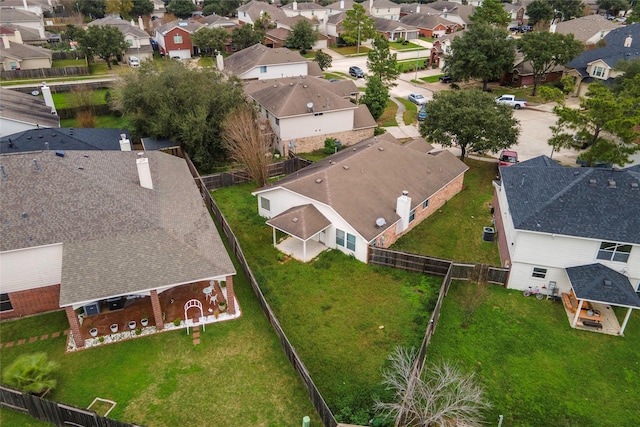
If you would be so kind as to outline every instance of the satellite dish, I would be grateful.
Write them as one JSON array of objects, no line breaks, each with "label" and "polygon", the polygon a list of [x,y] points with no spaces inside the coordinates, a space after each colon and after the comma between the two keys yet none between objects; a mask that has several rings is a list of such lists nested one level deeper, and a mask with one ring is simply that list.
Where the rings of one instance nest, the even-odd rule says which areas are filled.
[{"label": "satellite dish", "polygon": [[382,227],[382,226],[386,225],[386,220],[382,217],[380,217],[376,219],[376,224],[378,227]]}]

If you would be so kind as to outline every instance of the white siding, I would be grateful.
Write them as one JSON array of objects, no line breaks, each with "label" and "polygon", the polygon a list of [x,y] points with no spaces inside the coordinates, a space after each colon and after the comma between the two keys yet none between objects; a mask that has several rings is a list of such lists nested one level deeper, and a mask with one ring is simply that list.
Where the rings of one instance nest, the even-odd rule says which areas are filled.
[{"label": "white siding", "polygon": [[0,137],[8,136],[15,133],[38,128],[35,124],[23,122],[18,121],[4,118],[0,119]]},{"label": "white siding", "polygon": [[353,130],[354,118],[354,109],[327,112],[320,115],[308,114],[306,115],[280,119],[279,128],[279,136],[284,142],[292,139],[322,135],[330,133],[344,132]]},{"label": "white siding", "polygon": [[257,67],[241,75],[241,79],[256,79],[261,80],[281,78],[287,77],[304,76],[308,75],[308,66],[306,62],[302,63],[286,64],[266,65],[266,72],[261,72],[261,67]]},{"label": "white siding", "polygon": [[51,245],[5,252],[0,253],[0,286],[3,292],[13,292],[53,285],[61,283],[61,277],[63,246],[62,244]]}]

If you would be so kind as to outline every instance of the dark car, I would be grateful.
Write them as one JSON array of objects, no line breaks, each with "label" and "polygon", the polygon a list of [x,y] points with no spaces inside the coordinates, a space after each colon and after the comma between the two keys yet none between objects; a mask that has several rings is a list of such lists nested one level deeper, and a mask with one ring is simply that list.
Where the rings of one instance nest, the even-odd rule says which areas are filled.
[{"label": "dark car", "polygon": [[363,70],[359,67],[355,66],[351,66],[349,69],[349,75],[350,75],[357,78],[364,78],[365,75],[364,74]]},{"label": "dark car", "polygon": [[426,120],[427,116],[426,108],[427,107],[423,106],[419,109],[417,117],[418,121],[422,121]]},{"label": "dark car", "polygon": [[439,81],[442,83],[452,83],[453,81],[453,80],[452,76],[448,75],[444,75],[439,77]]}]

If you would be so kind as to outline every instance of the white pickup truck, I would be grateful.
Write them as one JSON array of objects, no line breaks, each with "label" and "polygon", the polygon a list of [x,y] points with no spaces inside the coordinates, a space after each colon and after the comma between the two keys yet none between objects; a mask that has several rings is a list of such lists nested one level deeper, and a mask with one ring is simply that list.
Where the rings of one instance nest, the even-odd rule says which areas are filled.
[{"label": "white pickup truck", "polygon": [[497,103],[506,104],[511,106],[515,109],[525,108],[527,105],[527,101],[523,99],[516,99],[515,95],[507,94],[494,98]]}]

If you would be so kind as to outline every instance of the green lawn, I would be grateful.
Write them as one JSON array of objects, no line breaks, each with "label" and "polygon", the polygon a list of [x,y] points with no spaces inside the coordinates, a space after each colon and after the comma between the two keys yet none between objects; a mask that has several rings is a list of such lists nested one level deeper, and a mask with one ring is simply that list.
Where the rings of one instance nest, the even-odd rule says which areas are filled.
[{"label": "green lawn", "polygon": [[63,59],[53,60],[52,63],[52,67],[55,68],[74,67],[83,66],[87,66],[86,59],[82,58],[79,59]]},{"label": "green lawn", "polygon": [[390,99],[388,99],[386,108],[383,113],[377,121],[379,127],[383,127],[398,126],[397,120],[396,119],[396,115],[398,108],[397,104]]},{"label": "green lawn", "polygon": [[30,415],[24,414],[18,411],[13,410],[0,406],[0,425],[7,426],[32,427],[50,427],[55,424],[43,422],[31,417]]},{"label": "green lawn", "polygon": [[[116,401],[117,405],[109,416],[116,419],[153,426],[205,425],[218,424],[229,426],[299,426],[303,416],[310,415],[313,427],[321,425],[299,377],[291,367],[244,276],[238,274],[233,281],[242,312],[240,319],[207,326],[206,331],[201,331],[201,344],[195,346],[184,330],[172,331],[73,353],[64,354],[66,338],[48,339],[0,350],[0,370],[22,353],[45,351],[50,359],[60,363],[57,387],[47,398],[86,408],[96,396]],[[17,321],[0,322],[1,341],[20,334],[26,338],[59,329],[65,318],[64,311]],[[9,414],[6,425],[39,425],[22,423],[20,415]],[[5,425],[5,409],[1,425]]]},{"label": "green lawn", "polygon": [[[81,102],[79,98],[84,95],[84,93],[80,94],[73,92],[65,92],[53,93],[52,96],[57,109],[68,108],[72,108],[81,106]],[[91,95],[92,105],[103,105],[107,104],[107,94],[111,91],[108,89],[97,89],[92,91]]]},{"label": "green lawn", "polygon": [[483,242],[481,238],[483,227],[491,225],[490,204],[492,200],[493,190],[491,182],[497,172],[497,163],[480,161],[466,158],[465,162],[471,168],[465,173],[464,188],[460,193],[450,200],[438,211],[423,221],[409,233],[401,238],[393,245],[392,249],[460,261],[476,263],[485,263],[500,266],[500,261],[497,243]]},{"label": "green lawn", "polygon": [[640,399],[640,317],[635,310],[622,337],[571,329],[562,303],[523,297],[521,293],[494,286],[488,288],[488,297],[475,313],[468,328],[462,328],[463,288],[471,285],[454,283],[444,303],[441,316],[433,339],[427,352],[429,361],[444,360],[457,363],[464,371],[475,373],[483,384],[493,408],[488,415],[488,425],[497,425],[499,414],[504,415],[504,425],[526,427],[567,426],[637,426],[640,422],[638,403]]},{"label": "green lawn", "polygon": [[276,313],[283,328],[308,368],[313,379],[339,421],[365,425],[371,416],[372,394],[385,392],[380,388],[380,371],[388,355],[396,345],[419,345],[442,278],[432,278],[396,270],[371,267],[336,250],[325,252],[312,262],[305,264],[291,259],[283,264],[278,263],[278,251],[272,246],[272,231],[257,214],[256,198],[250,195],[252,185],[241,185],[214,191],[213,195],[240,241],[249,263],[267,299]]},{"label": "green lawn", "polygon": [[[100,116],[96,116],[96,128],[111,128],[126,129],[130,129],[130,123],[125,117],[113,115],[102,115]],[[81,128],[77,119],[62,119],[60,127],[73,128]]]},{"label": "green lawn", "polygon": [[356,46],[331,47],[331,49],[340,54],[346,56],[362,56],[367,55],[370,49],[366,46],[360,45],[359,52]]},{"label": "green lawn", "polygon": [[419,45],[409,42],[405,44],[402,43],[389,41],[389,47],[394,50],[399,51],[403,51],[420,49],[423,48]]},{"label": "green lawn", "polygon": [[418,110],[416,104],[415,104],[404,98],[395,98],[405,106],[405,110],[403,114],[403,121],[405,125],[410,125],[414,123],[417,119],[417,114]]},{"label": "green lawn", "polygon": [[440,77],[444,75],[445,74],[441,74],[439,75],[429,76],[420,78],[420,80],[425,82],[432,83],[438,82]]}]

